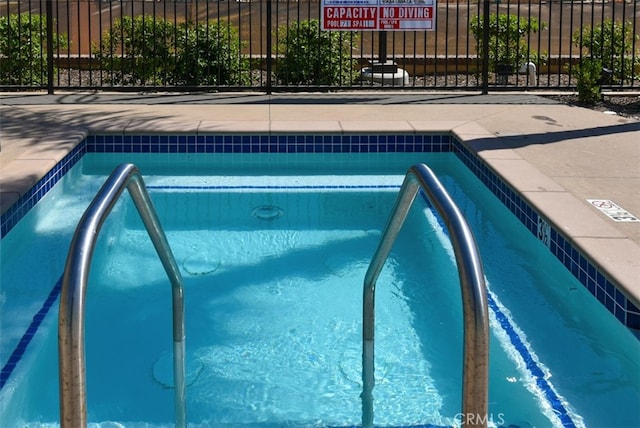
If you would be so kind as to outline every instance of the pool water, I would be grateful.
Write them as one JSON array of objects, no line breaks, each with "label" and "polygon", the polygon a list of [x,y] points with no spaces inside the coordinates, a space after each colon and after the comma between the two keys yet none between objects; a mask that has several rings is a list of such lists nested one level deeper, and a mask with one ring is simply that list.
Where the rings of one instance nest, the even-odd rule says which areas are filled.
[{"label": "pool water", "polygon": [[[299,156],[274,170],[269,156],[200,156],[197,162],[185,155],[135,155],[184,278],[187,342],[187,409],[189,426],[348,426],[360,424],[362,284],[366,270],[380,237],[406,170],[418,157],[435,171],[468,220],[478,242],[489,287],[491,327],[489,415],[494,426],[542,427],[551,426],[640,426],[640,369],[638,340],[589,294],[457,159],[450,154],[363,156],[354,165],[345,154],[320,165],[310,157]],[[376,385],[373,393],[376,426],[456,425],[461,404],[462,325],[461,300],[454,258],[442,223],[423,199],[417,199],[378,281],[376,304]],[[130,426],[171,426],[173,419],[171,312],[170,286],[129,197],[125,195],[106,221],[96,249],[87,296],[87,373],[89,420],[107,426],[115,422]],[[0,361],[4,366],[60,276],[73,230],[87,205],[115,165],[133,156],[87,154],[2,241]],[[12,425],[47,426],[58,421],[56,302],[44,318],[0,395],[0,419]]]}]

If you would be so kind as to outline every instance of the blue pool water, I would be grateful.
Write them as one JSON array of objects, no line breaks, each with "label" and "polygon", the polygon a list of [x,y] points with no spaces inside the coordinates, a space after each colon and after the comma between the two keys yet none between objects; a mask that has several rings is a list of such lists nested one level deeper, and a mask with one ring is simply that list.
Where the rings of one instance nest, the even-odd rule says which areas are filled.
[{"label": "blue pool water", "polygon": [[[133,160],[141,170],[185,280],[187,344],[188,420],[194,426],[348,426],[360,423],[362,282],[406,169],[417,161],[425,162],[436,172],[468,220],[479,244],[489,288],[491,322],[490,415],[495,425],[527,427],[568,426],[607,427],[640,426],[637,404],[640,400],[640,342],[576,280],[574,276],[452,154],[326,155],[320,162],[312,156],[243,155],[190,156],[186,155],[88,154],[2,239],[0,362],[6,379],[0,392],[0,420],[12,426],[46,426],[58,423],[56,305],[55,292],[73,230],[87,205],[117,163]],[[379,426],[455,425],[460,419],[462,329],[459,286],[451,248],[441,224],[424,200],[417,200],[377,286],[375,421]],[[129,426],[171,426],[173,419],[171,363],[171,303],[169,285],[130,200],[125,196],[106,222],[97,246],[87,298],[87,369],[89,420],[109,427],[113,421]]]}]

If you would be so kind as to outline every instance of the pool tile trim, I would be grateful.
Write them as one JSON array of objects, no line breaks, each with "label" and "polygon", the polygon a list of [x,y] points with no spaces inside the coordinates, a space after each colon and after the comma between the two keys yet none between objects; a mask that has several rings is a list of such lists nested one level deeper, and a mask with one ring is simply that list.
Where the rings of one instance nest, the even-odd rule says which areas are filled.
[{"label": "pool tile trim", "polygon": [[[529,231],[546,245],[551,253],[585,286],[590,293],[625,325],[636,330],[640,330],[640,309],[631,302],[604,271],[596,266],[563,234],[507,183],[483,160],[458,138],[455,132],[421,133],[320,133],[303,135],[289,134],[243,134],[239,133],[219,134],[107,134],[90,134],[67,155],[0,217],[0,237],[4,237],[11,229],[57,182],[85,153],[324,153],[453,152],[522,223]],[[464,132],[485,136],[481,131],[465,129]]]},{"label": "pool tile trim", "polygon": [[85,144],[81,143],[77,145],[66,155],[50,170],[11,205],[6,212],[3,213],[0,219],[0,239],[2,239],[28,212],[78,161],[86,152]]},{"label": "pool tile trim", "polygon": [[503,181],[488,165],[462,144],[456,144],[455,148],[458,156],[463,162],[516,217],[530,232],[546,245],[549,250],[582,284],[591,294],[626,326],[635,330],[640,330],[640,309],[633,304],[614,283],[605,272],[594,264],[563,234],[538,212],[508,184]]}]

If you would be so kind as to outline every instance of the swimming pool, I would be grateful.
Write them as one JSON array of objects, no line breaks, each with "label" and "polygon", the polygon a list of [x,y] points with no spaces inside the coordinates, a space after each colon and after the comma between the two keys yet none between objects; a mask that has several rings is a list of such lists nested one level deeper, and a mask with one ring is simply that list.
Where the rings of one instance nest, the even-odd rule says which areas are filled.
[{"label": "swimming pool", "polygon": [[[587,426],[637,426],[638,376],[638,342],[555,258],[546,244],[554,232],[541,226],[543,240],[511,215],[454,154],[423,154],[423,147],[411,153],[337,154],[280,156],[267,154],[163,155],[86,154],[45,197],[2,240],[3,337],[0,356],[5,374],[17,349],[24,349],[10,373],[3,379],[2,402],[3,420],[38,423],[57,421],[57,390],[56,379],[55,345],[55,317],[40,308],[55,307],[55,287],[75,223],[114,165],[125,159],[140,165],[168,236],[187,279],[187,323],[189,420],[207,426],[216,423],[237,424],[347,425],[359,422],[360,294],[362,278],[407,166],[421,160],[435,169],[470,222],[478,240],[489,283],[493,318],[490,411],[496,424]],[[378,379],[376,389],[376,423],[383,425],[453,424],[459,411],[461,319],[447,238],[427,206],[414,210],[407,229],[379,283]],[[170,302],[164,279],[146,248],[139,224],[125,200],[107,225],[97,253],[104,263],[94,266],[88,316],[94,312],[93,329],[129,332],[121,343],[87,335],[89,351],[89,404],[91,420],[171,424],[171,389],[167,370],[170,318],[162,316]],[[150,268],[135,274],[125,269],[135,257]],[[130,329],[144,321],[160,324],[158,329]],[[24,237],[26,232],[36,232],[39,251]],[[419,286],[427,278],[446,285],[436,287]],[[451,142],[438,139],[438,151],[446,152]],[[25,330],[34,333],[27,345],[21,345]],[[436,260],[424,277],[424,259]],[[123,394],[122,379],[140,381],[126,383],[131,396]],[[43,268],[26,282],[33,265]],[[210,297],[211,278],[217,283],[215,297]],[[117,361],[118,370],[110,369],[104,360]],[[54,219],[49,212],[51,206],[63,216]],[[418,248],[409,237],[420,236]]]}]

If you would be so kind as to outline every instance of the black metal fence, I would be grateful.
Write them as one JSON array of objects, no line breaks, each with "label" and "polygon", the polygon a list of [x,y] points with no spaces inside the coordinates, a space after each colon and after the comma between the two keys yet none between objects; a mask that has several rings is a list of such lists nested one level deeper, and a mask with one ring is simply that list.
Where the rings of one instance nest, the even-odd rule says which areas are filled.
[{"label": "black metal fence", "polygon": [[[0,4],[0,90],[66,89],[218,91],[241,90],[266,91],[384,89],[450,89],[489,90],[574,89],[582,83],[601,84],[604,90],[640,90],[640,8],[637,0],[596,1],[546,0],[453,0],[437,2],[434,31],[375,32],[321,31],[319,22],[322,12],[321,0],[110,0],[6,0]],[[415,0],[390,0],[394,3],[411,3]]]}]

